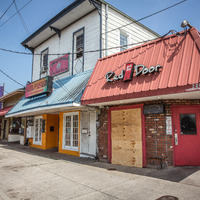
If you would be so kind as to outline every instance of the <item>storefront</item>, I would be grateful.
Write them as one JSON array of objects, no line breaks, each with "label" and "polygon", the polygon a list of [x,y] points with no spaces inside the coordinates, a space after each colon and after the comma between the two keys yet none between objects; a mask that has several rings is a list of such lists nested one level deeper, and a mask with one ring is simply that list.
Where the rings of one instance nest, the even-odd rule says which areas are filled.
[{"label": "storefront", "polygon": [[83,72],[76,75],[53,81],[53,77],[49,76],[28,84],[26,88],[26,92],[24,97],[7,113],[6,117],[22,117],[26,118],[26,136],[29,146],[32,147],[42,149],[58,148],[58,152],[78,156],[96,157],[96,109],[80,105],[80,100],[88,81],[92,71],[89,71]]},{"label": "storefront", "polygon": [[98,106],[101,110],[99,117],[98,142],[99,158],[117,164],[140,167],[162,166],[160,167],[190,165],[200,165],[200,145],[200,69],[199,65],[200,57],[200,34],[194,27],[178,34],[173,34],[104,58],[99,59],[86,88],[81,100],[81,105]]},{"label": "storefront", "polygon": [[25,92],[24,88],[21,89],[18,89],[1,97],[0,98],[0,102],[3,106],[3,107],[0,111],[0,119],[1,123],[0,136],[1,140],[7,141],[10,142],[18,142],[22,143],[23,142],[19,142],[22,136],[24,140],[25,128],[25,120],[19,117],[6,118],[5,116],[20,99],[21,99]]}]

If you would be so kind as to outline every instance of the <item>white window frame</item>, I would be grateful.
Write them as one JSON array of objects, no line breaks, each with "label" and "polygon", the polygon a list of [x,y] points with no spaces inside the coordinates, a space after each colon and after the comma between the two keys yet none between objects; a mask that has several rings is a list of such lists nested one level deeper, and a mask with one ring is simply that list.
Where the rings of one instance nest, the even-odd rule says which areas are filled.
[{"label": "white window frame", "polygon": [[125,36],[127,39],[127,44],[126,45],[130,44],[129,43],[129,35],[124,31],[120,31],[119,38],[120,47],[120,51],[123,51],[129,48],[127,47],[129,46],[121,47],[121,35]]},{"label": "white window frame", "polygon": [[[48,60],[49,58],[48,53],[49,49],[47,48],[41,52],[41,61],[40,74],[47,74],[48,72],[48,64],[49,66]],[[44,57],[47,53],[47,65],[44,66]]]},{"label": "white window frame", "polygon": [[[64,113],[63,116],[63,133],[62,144],[62,148],[65,150],[77,151],[79,150],[80,138],[79,139],[80,131],[79,112],[70,112],[68,113]],[[71,136],[71,142],[70,140],[71,145],[70,146],[66,146],[65,143],[65,139],[66,133],[65,135],[66,130],[65,132],[66,128],[66,116],[71,116],[71,134],[70,132]],[[73,116],[76,115],[78,116],[78,146],[76,147],[73,146]]]},{"label": "white window frame", "polygon": [[[74,44],[76,55],[75,54],[75,59],[79,59],[83,57],[84,43],[84,31],[82,30],[78,31],[80,32],[75,33],[75,39],[74,37],[75,43]],[[78,47],[83,49],[79,51],[77,51],[77,38],[80,36],[83,35],[83,42],[81,47]],[[79,58],[78,55],[77,53],[81,52],[82,52],[82,54]]]},{"label": "white window frame", "polygon": [[[43,117],[41,116],[37,117],[35,117],[34,120],[34,131],[33,144],[40,145],[42,144],[42,127],[39,126],[42,126],[42,122],[41,125],[39,122],[38,127],[38,141],[35,141],[35,137],[36,125],[36,120],[39,119],[39,121],[43,119]],[[39,140],[39,134],[41,134],[41,138],[40,142]],[[40,132],[39,130],[41,130],[41,133]]]}]

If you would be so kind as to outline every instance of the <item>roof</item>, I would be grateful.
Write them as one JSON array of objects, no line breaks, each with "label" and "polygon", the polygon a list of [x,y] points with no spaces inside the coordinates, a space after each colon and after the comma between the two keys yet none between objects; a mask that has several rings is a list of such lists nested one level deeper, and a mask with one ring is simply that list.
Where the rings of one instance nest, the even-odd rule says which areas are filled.
[{"label": "roof", "polygon": [[7,94],[1,97],[0,98],[0,102],[3,102],[9,100],[9,99],[19,95],[21,94],[22,96],[25,92],[25,88],[22,88],[18,89]]},{"label": "roof", "polygon": [[[92,0],[77,0],[65,8],[55,16],[47,22],[32,34],[21,43],[23,46],[31,48],[35,48],[36,47],[49,38],[56,34],[51,28],[52,27],[58,30],[62,30],[67,27],[71,25],[74,22],[80,19],[86,15],[87,14],[97,9],[93,6],[94,5],[89,2]],[[144,25],[138,22],[135,22],[135,20],[121,11],[106,2],[107,1],[101,0],[97,0],[101,3],[106,4],[111,8],[117,12],[121,14],[127,18],[133,21],[140,26],[149,31],[157,36],[159,36],[158,34]]]},{"label": "roof", "polygon": [[[89,104],[95,104],[112,101],[118,101],[124,99],[131,99],[138,98],[161,95],[162,94],[171,94],[184,92],[191,87],[191,84],[196,84],[200,82],[200,68],[199,64],[200,58],[200,34],[197,29],[193,28],[184,33],[184,31],[179,34],[174,34],[127,50],[98,60],[94,70],[83,95],[81,101],[82,105]],[[145,65],[148,69],[152,66],[160,65],[163,67],[160,71],[153,74],[135,76],[135,70],[134,72],[132,81],[128,81],[124,82],[123,80],[112,82],[107,82],[105,76],[107,72],[112,71],[119,76],[123,68],[125,70],[126,64],[132,62],[137,65],[141,64]]]},{"label": "roof", "polygon": [[33,113],[36,109],[38,114],[40,110],[43,110],[43,115],[45,111],[45,109],[48,110],[54,109],[57,106],[64,108],[67,104],[71,105],[74,103],[79,103],[84,90],[91,75],[92,71],[91,70],[84,72],[68,77],[54,81],[53,88],[53,92],[48,96],[40,96],[30,99],[23,96],[21,100],[7,113],[7,117],[11,116],[12,115],[20,115],[24,113],[25,111],[28,115],[28,113]]},{"label": "roof", "polygon": [[5,116],[3,115],[7,114],[7,112],[13,107],[11,106],[1,109],[0,110],[0,116]]}]

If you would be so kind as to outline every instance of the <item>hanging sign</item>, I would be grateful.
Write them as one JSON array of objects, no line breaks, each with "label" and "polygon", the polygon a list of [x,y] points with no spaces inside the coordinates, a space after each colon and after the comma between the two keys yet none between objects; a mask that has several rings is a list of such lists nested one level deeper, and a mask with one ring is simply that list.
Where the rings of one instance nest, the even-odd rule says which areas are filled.
[{"label": "hanging sign", "polygon": [[127,64],[126,65],[125,70],[122,70],[120,75],[114,75],[116,74],[112,71],[107,72],[105,76],[107,82],[111,82],[121,80],[126,81],[130,81],[132,80],[134,71],[135,71],[135,76],[138,76],[142,74],[144,75],[151,74],[155,72],[159,72],[159,68],[163,68],[162,67],[161,65],[152,66],[149,68],[148,68],[144,65],[136,65],[133,63],[129,63]]},{"label": "hanging sign", "polygon": [[38,96],[44,94],[51,93],[52,91],[53,77],[49,76],[46,77],[31,83],[26,86],[25,98],[28,98]]},{"label": "hanging sign", "polygon": [[65,72],[69,71],[69,54],[67,54],[54,60],[50,62],[50,75],[53,76],[59,74],[63,72]]}]

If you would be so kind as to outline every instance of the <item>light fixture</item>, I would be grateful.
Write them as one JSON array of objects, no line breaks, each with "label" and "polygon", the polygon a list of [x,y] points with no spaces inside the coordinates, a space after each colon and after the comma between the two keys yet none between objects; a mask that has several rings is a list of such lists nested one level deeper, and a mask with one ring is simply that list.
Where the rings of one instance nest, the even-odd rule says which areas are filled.
[{"label": "light fixture", "polygon": [[181,27],[184,28],[187,26],[190,28],[192,28],[191,24],[186,20],[185,20],[181,23]]}]

